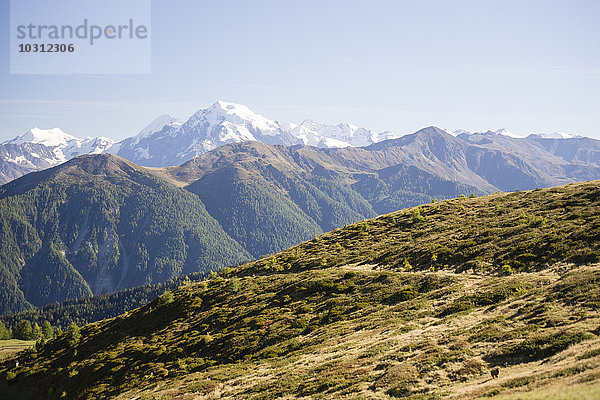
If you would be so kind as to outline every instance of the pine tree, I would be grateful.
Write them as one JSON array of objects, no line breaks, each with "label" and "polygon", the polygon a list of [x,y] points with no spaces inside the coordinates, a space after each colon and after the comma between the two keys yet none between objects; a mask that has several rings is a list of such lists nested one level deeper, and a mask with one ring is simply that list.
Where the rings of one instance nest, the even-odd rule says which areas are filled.
[{"label": "pine tree", "polygon": [[32,331],[32,340],[36,340],[36,341],[42,338],[43,336],[42,329],[38,324],[37,322],[33,324]]},{"label": "pine tree", "polygon": [[42,325],[42,333],[43,337],[47,340],[53,338],[54,334],[54,329],[51,325],[47,320],[44,320],[43,324]]},{"label": "pine tree", "polygon": [[0,321],[0,340],[3,340],[10,339],[12,335],[8,328],[6,327],[4,323]]},{"label": "pine tree", "polygon": [[80,340],[81,338],[81,334],[80,329],[76,324],[72,322],[69,326],[67,333],[68,342],[71,347],[75,346]]},{"label": "pine tree", "polygon": [[13,329],[13,334],[14,338],[24,340],[33,340],[33,329],[31,323],[27,320],[20,320]]}]

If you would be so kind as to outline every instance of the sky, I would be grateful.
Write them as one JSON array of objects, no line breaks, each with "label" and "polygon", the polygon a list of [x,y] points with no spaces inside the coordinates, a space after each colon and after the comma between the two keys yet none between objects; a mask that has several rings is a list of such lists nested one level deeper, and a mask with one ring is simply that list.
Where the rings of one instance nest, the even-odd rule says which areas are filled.
[{"label": "sky", "polygon": [[106,136],[118,140],[135,134],[158,116],[167,113],[184,120],[219,99],[247,105],[254,111],[279,122],[300,122],[307,119],[329,124],[344,122],[379,131],[390,130],[398,134],[412,133],[425,126],[482,131],[504,127],[517,134],[564,132],[600,138],[600,0],[537,1],[395,0],[225,0],[221,1],[175,0],[152,0],[151,5],[151,72],[147,74],[64,74],[58,75],[10,74],[10,9],[8,0],[0,0],[0,142],[27,132],[31,127],[49,128],[58,127],[76,136]]}]

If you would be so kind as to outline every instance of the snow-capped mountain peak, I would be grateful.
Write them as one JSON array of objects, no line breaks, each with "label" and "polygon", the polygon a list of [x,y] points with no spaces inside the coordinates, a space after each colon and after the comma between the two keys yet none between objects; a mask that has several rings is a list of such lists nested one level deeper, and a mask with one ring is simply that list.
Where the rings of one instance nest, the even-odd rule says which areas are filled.
[{"label": "snow-capped mountain peak", "polygon": [[42,129],[35,127],[26,133],[4,143],[16,144],[33,143],[38,144],[42,144],[49,147],[61,146],[66,145],[69,141],[76,140],[77,138],[65,132],[58,128],[46,129]]},{"label": "snow-capped mountain peak", "polygon": [[[42,129],[35,127],[24,134],[3,143],[18,145],[32,144],[43,145],[53,154],[52,158],[46,161],[51,165],[55,165],[66,161],[80,155],[94,153],[102,153],[111,146],[115,142],[113,140],[105,137],[87,137],[83,139],[78,138],[67,133],[58,128],[46,129]],[[38,158],[39,154],[34,152],[27,157],[34,158]]]},{"label": "snow-capped mountain peak", "polygon": [[64,156],[66,160],[85,154],[99,154],[104,152],[111,147],[115,143],[112,139],[104,137],[87,137],[83,139],[74,138],[76,139],[69,141],[65,146],[59,146],[54,150],[60,150]]},{"label": "snow-capped mountain peak", "polygon": [[516,134],[512,132],[505,128],[501,128],[493,132],[494,134],[501,135],[513,138],[524,138],[523,136]]},{"label": "snow-capped mountain peak", "polygon": [[161,130],[168,125],[182,125],[182,122],[176,118],[168,114],[163,114],[155,119],[138,133],[136,136],[139,140],[140,139],[153,135],[152,134]]},{"label": "snow-capped mountain peak", "polygon": [[273,131],[280,131],[281,127],[275,122],[265,117],[250,110],[247,106],[219,100],[206,109],[200,110],[191,118],[192,120],[195,116],[198,120],[207,122],[210,126],[226,123],[236,125],[242,125],[263,131],[265,133]]},{"label": "snow-capped mountain peak", "polygon": [[81,139],[64,132],[60,128],[42,129],[36,127],[15,138],[0,144],[0,184],[30,172],[42,170],[55,166],[80,155],[94,153],[102,153],[113,144],[113,140],[103,137],[88,137]]}]

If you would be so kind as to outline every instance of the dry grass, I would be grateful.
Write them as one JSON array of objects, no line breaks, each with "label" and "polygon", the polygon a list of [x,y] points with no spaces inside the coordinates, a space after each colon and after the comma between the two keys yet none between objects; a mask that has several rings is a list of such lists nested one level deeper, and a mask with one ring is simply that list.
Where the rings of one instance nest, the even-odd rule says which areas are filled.
[{"label": "dry grass", "polygon": [[520,392],[501,395],[493,398],[500,400],[597,400],[600,396],[600,383],[594,384],[577,384],[530,391],[531,392]]},{"label": "dry grass", "polygon": [[34,347],[35,345],[35,341],[26,341],[15,339],[9,340],[0,340],[0,362],[3,362],[13,358],[20,352]]},{"label": "dry grass", "polygon": [[[527,326],[527,315],[518,315],[518,309],[544,297],[546,289],[536,288],[531,292],[497,306],[482,307],[450,317],[433,318],[424,313],[412,321],[409,329],[406,321],[394,318],[389,309],[378,310],[355,320],[337,322],[335,329],[338,335],[330,335],[317,345],[297,354],[249,363],[215,366],[204,372],[191,374],[180,380],[172,380],[168,392],[176,398],[186,399],[287,398],[347,398],[388,399],[397,397],[471,399],[502,395],[526,399],[521,393],[531,393],[532,399],[590,395],[600,379],[600,360],[596,355],[600,348],[600,339],[593,337],[541,360],[500,366],[500,378],[492,379],[489,371],[495,366],[483,360],[501,345],[519,342],[528,336],[497,342],[469,342],[467,332],[478,330],[480,326],[494,320],[505,321],[512,331],[518,331]],[[489,278],[466,276],[461,278],[461,290],[452,294],[448,299],[457,299],[462,295],[490,285]],[[564,321],[563,329],[594,331],[600,324],[600,317],[596,311],[577,321]],[[554,287],[561,276],[546,274],[528,274],[527,279],[544,279],[547,288]],[[578,315],[582,310],[577,306],[555,306],[568,309],[567,315]],[[322,337],[318,329],[303,339],[307,340]],[[168,389],[151,390],[153,396],[160,398]],[[123,400],[139,392],[133,391],[122,395]],[[320,389],[311,392],[305,389],[312,386]],[[540,326],[541,331],[554,331]]]}]

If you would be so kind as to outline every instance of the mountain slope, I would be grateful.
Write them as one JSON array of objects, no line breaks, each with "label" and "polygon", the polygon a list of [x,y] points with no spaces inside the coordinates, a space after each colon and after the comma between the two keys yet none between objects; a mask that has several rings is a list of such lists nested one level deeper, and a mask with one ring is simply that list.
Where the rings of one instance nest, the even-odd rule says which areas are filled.
[{"label": "mountain slope", "polygon": [[539,135],[531,135],[527,138],[549,152],[566,160],[567,161],[575,164],[586,165],[590,164],[596,167],[600,166],[600,142],[591,138],[579,137],[555,138],[550,138]]},{"label": "mountain slope", "polygon": [[[336,157],[337,151],[300,146],[290,147],[269,145],[257,142],[246,142],[223,146],[180,166],[163,170],[162,174],[200,197],[210,213],[232,237],[244,245],[252,255],[261,256],[293,245],[322,233],[378,214],[421,203],[436,198],[446,198],[465,193],[482,193],[474,187],[444,180],[414,168],[409,171],[399,166],[393,172],[385,168],[388,164],[380,160],[386,156],[361,149],[343,149],[344,158]],[[349,161],[351,156],[364,162],[355,166]],[[368,160],[372,162],[367,166],[363,165]]]},{"label": "mountain slope", "polygon": [[0,313],[15,312],[32,305],[39,305],[118,290],[147,283],[161,282],[183,273],[205,271],[239,263],[250,258],[247,252],[224,232],[217,222],[210,216],[197,196],[168,184],[127,161],[111,155],[94,155],[76,158],[58,167],[25,176],[0,187],[0,229],[2,233],[0,294],[2,298]]},{"label": "mountain slope", "polygon": [[60,327],[65,331],[72,322],[81,325],[121,315],[126,312],[145,305],[151,302],[167,290],[173,290],[187,282],[198,282],[206,279],[209,274],[202,272],[188,274],[171,279],[165,282],[144,285],[118,291],[114,293],[98,295],[74,300],[68,300],[61,303],[54,303],[12,314],[0,315],[0,320],[5,326],[14,328],[20,320],[28,320],[33,326],[36,322],[41,327],[46,320],[54,327]]},{"label": "mountain slope", "polygon": [[499,172],[493,159],[482,159],[475,164],[473,168],[478,174],[483,176],[491,183],[504,190],[515,190],[524,188],[545,187],[553,186],[570,182],[596,179],[600,173],[599,165],[600,141],[585,138],[557,139],[545,139],[536,135],[531,135],[526,138],[512,138],[493,133],[484,134],[459,135],[459,138],[493,152],[495,158],[502,154],[509,164],[508,168]]},{"label": "mountain slope", "polygon": [[[2,313],[16,312],[31,306],[110,292],[140,284],[162,282],[182,273],[211,270],[282,250],[330,230],[382,213],[440,198],[452,197],[464,193],[481,193],[475,188],[442,179],[414,168],[393,167],[377,171],[381,158],[392,158],[378,154],[370,155],[370,168],[352,168],[332,156],[333,152],[309,147],[272,146],[257,142],[245,142],[223,146],[179,167],[164,169],[145,169],[111,155],[83,156],[53,169],[20,178],[0,188],[1,228],[5,233],[2,251],[3,263],[2,284],[5,289]],[[159,175],[183,188],[173,187],[159,179]],[[356,149],[355,159],[363,157],[368,152]]]},{"label": "mountain slope", "polygon": [[[177,168],[169,169],[170,175],[177,179],[191,179],[192,183],[185,187],[200,197],[210,212],[234,238],[248,244],[250,252],[257,256],[280,250],[332,229],[375,215],[369,203],[347,185],[336,181],[337,174],[332,172],[332,176],[322,176],[328,170],[311,158],[305,157],[297,150],[281,146],[271,146],[255,142],[225,146]],[[235,230],[246,230],[244,234]]]},{"label": "mountain slope", "polygon": [[[445,398],[470,399],[514,392],[546,389],[547,394],[567,385],[581,393],[597,388],[600,374],[599,289],[600,181],[548,189],[450,200],[393,213],[339,229],[265,259],[231,269],[203,283],[187,285],[121,317],[85,326],[80,337],[68,333],[44,346],[36,355],[22,355],[20,368],[8,362],[0,369],[0,390],[15,399],[168,397],[173,398],[267,398],[290,397],[329,398]],[[547,235],[566,240],[541,245]],[[499,370],[498,379],[489,379],[491,369]]]}]

